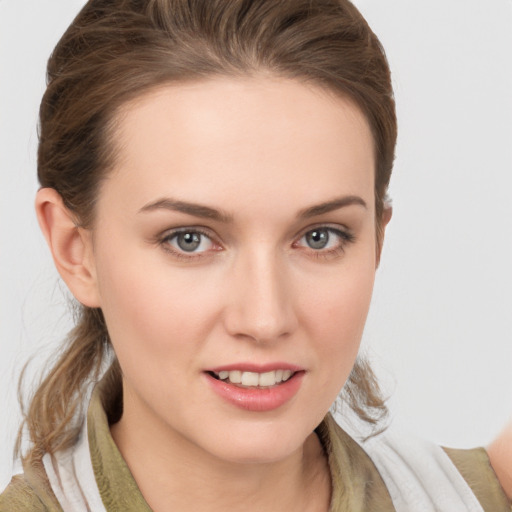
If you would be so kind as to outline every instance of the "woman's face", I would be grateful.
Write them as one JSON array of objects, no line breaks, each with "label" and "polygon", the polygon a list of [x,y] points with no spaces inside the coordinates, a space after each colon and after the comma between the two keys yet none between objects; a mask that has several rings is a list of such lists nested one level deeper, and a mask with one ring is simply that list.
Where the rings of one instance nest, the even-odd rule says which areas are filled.
[{"label": "woman's face", "polygon": [[138,98],[122,110],[115,139],[119,152],[115,168],[101,188],[92,240],[93,263],[98,305],[102,308],[124,376],[124,421],[142,430],[149,440],[163,439],[224,460],[252,462],[278,460],[298,450],[329,409],[354,365],[370,301],[376,265],[373,144],[370,130],[361,112],[349,101],[295,81],[264,77],[248,79],[215,79],[198,83],[166,86]]}]

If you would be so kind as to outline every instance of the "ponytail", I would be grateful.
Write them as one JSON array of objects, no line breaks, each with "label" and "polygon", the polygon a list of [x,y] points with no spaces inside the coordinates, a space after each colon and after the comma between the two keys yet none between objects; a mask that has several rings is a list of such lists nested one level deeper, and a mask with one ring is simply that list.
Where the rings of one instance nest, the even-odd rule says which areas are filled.
[{"label": "ponytail", "polygon": [[[84,399],[90,384],[98,380],[111,352],[111,347],[104,319],[101,310],[80,306],[79,318],[76,326],[70,333],[63,352],[32,397],[28,409],[23,411],[23,421],[19,431],[15,450],[15,454],[21,457],[24,462],[34,466],[40,463],[44,453],[52,453],[70,446],[76,442],[82,421]],[[23,432],[28,432],[30,447],[27,454],[21,454]],[[120,386],[120,372],[115,372],[115,379]],[[23,373],[20,382],[20,390],[23,377]],[[117,361],[112,364],[118,367]]]}]

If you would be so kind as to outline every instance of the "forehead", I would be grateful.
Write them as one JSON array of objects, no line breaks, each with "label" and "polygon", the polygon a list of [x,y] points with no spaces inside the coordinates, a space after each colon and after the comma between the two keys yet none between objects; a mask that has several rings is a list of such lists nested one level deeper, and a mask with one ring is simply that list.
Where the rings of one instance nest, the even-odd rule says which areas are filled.
[{"label": "forehead", "polygon": [[309,204],[325,200],[329,195],[352,194],[364,195],[368,204],[373,203],[374,157],[372,134],[364,116],[352,101],[314,86],[287,79],[261,77],[242,79],[217,78],[201,82],[166,85],[145,94],[123,106],[115,124],[114,143],[117,148],[116,165],[105,190],[116,189],[130,202],[140,205],[155,199],[156,195],[176,196],[177,192],[186,198],[207,204],[211,201],[235,203],[242,194],[265,193],[269,204],[273,201],[282,202],[283,194],[298,203]]}]

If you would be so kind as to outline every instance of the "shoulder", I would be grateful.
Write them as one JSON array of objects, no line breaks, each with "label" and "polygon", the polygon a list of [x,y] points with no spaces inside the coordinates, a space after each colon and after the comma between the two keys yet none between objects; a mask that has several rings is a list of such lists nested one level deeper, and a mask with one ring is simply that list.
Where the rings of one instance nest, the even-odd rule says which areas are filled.
[{"label": "shoulder", "polygon": [[400,436],[394,435],[383,435],[381,443],[377,442],[371,458],[376,462],[393,497],[399,494],[399,499],[404,498],[403,490],[404,486],[412,492],[403,502],[415,502],[419,496],[424,496],[425,501],[432,504],[435,510],[462,510],[488,512],[510,512],[510,505],[490,464],[485,450],[481,448],[466,450],[442,448],[434,444],[400,432]]},{"label": "shoulder", "polygon": [[0,512],[62,512],[61,508],[58,504],[52,492],[48,487],[45,478],[38,475],[32,475],[20,474],[14,476],[9,484],[0,496]]},{"label": "shoulder", "polygon": [[459,449],[444,448],[444,450],[475,495],[483,507],[484,511],[506,511],[510,510],[510,504],[504,492],[492,467],[487,453],[484,448],[478,448],[465,450]]},{"label": "shoulder", "polygon": [[37,495],[37,494],[27,481],[23,475],[15,475],[12,479],[8,486],[0,496],[0,512],[18,512],[32,511],[36,512],[49,510]]},{"label": "shoulder", "polygon": [[478,512],[511,512],[510,505],[490,464],[487,454],[483,448],[468,450],[446,449],[417,437],[398,427],[390,427],[382,433],[368,438],[361,438],[358,429],[341,418],[341,427],[358,443],[368,456],[383,480],[396,510],[434,510],[445,511],[462,510]]}]

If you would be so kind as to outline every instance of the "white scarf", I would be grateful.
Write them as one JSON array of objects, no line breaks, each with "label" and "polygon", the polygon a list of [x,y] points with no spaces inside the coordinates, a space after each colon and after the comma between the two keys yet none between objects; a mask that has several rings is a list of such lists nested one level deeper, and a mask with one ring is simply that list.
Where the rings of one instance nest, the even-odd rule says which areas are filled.
[{"label": "white scarf", "polygon": [[[385,433],[365,441],[358,441],[360,445],[370,457],[383,479],[392,499],[396,512],[484,512],[480,504],[468,485],[444,451],[437,445],[396,432],[390,427]],[[107,512],[103,504],[95,479],[90,456],[87,432],[87,422],[85,421],[78,443],[74,447],[53,456],[45,455],[43,461],[52,489],[65,512]],[[338,417],[337,420],[345,431],[357,441],[359,437],[357,433],[351,432],[352,426]]]},{"label": "white scarf", "polygon": [[90,456],[87,425],[87,420],[85,420],[77,444],[66,450],[58,452],[52,456],[47,453],[43,458],[44,467],[54,494],[65,512],[107,512],[103,504],[96,482]]},{"label": "white scarf", "polygon": [[485,512],[469,486],[446,453],[440,446],[416,437],[391,426],[380,435],[362,441],[359,432],[353,429],[358,420],[351,422],[335,414],[335,419],[340,425],[362,448],[369,456],[379,472],[387,488],[397,512]]}]

